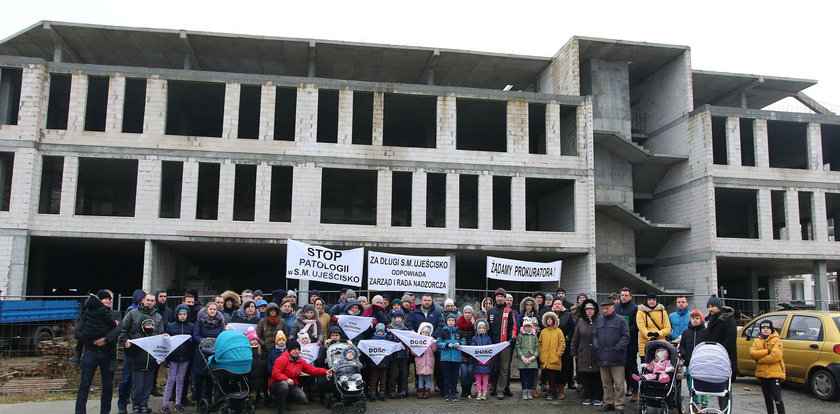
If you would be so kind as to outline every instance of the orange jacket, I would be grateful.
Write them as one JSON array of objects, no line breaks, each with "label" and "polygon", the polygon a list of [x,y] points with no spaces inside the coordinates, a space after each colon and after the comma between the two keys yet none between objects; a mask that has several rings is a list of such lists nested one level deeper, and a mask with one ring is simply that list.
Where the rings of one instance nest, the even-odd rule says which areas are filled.
[{"label": "orange jacket", "polygon": [[758,337],[754,340],[750,349],[750,355],[756,362],[755,378],[774,378],[786,380],[786,371],[783,359],[783,351],[780,337],[777,333],[773,332],[765,339]]}]

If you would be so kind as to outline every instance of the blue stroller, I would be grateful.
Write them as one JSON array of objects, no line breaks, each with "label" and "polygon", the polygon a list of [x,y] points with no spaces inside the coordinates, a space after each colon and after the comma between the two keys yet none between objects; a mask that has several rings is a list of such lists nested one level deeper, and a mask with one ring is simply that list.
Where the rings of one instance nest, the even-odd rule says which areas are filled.
[{"label": "blue stroller", "polygon": [[213,384],[213,391],[208,399],[203,399],[198,402],[197,410],[199,414],[206,414],[217,410],[221,414],[229,414],[238,413],[253,414],[256,408],[249,394],[249,385],[246,377],[251,372],[252,360],[252,354],[249,341],[240,331],[224,331],[216,338],[204,338],[199,347]]}]

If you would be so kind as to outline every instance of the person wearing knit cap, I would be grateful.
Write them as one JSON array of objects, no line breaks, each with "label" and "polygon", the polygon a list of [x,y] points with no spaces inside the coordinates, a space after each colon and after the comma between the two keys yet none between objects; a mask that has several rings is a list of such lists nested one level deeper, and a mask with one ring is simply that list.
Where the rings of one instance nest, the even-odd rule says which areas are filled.
[{"label": "person wearing knit cap", "polygon": [[271,296],[272,294],[271,302],[273,302],[279,305],[285,297],[287,292],[285,289],[276,289],[272,291]]},{"label": "person wearing knit cap", "polygon": [[[473,307],[469,305],[465,305],[463,309],[463,313],[456,321],[459,335],[463,338],[465,344],[470,344],[475,333],[475,324],[477,321]],[[474,380],[474,359],[464,354],[459,368],[461,388],[461,398],[472,398],[470,393]]]},{"label": "person wearing knit cap", "polygon": [[292,306],[295,311],[298,311],[300,308],[297,303],[297,295],[295,291],[293,290],[288,290],[284,299],[284,300],[289,299],[291,302]]},{"label": "person wearing knit cap", "polygon": [[[737,351],[736,347],[737,331],[737,327],[734,315],[734,311],[731,307],[725,306],[720,298],[713,296],[707,302],[708,315],[706,317],[707,322],[704,340],[719,343],[726,349],[730,360],[733,380],[737,377],[739,373],[737,361]],[[718,398],[719,406],[721,410],[726,410],[729,399],[725,398]]]},{"label": "person wearing knit cap", "polygon": [[645,304],[639,305],[636,318],[636,324],[639,330],[639,336],[638,340],[639,346],[638,356],[644,357],[645,353],[645,346],[649,341],[662,339],[664,341],[671,332],[671,327],[670,320],[664,306],[658,302],[658,295],[654,292],[648,292]]},{"label": "person wearing knit cap", "polygon": [[300,377],[303,372],[310,377],[327,376],[332,376],[332,370],[312,366],[303,359],[300,354],[301,349],[300,344],[292,338],[287,345],[287,351],[278,357],[273,365],[269,382],[269,389],[276,401],[278,413],[287,413],[287,405],[288,401],[299,402],[307,401],[306,395],[300,387]]},{"label": "person wearing knit cap", "polygon": [[[516,317],[512,309],[507,305],[505,301],[507,294],[506,290],[502,288],[497,288],[494,294],[495,302],[495,306],[488,311],[489,329],[489,335],[493,343],[499,343],[507,341],[512,343],[515,339],[517,330]],[[496,398],[502,401],[505,396],[512,396],[512,393],[503,391],[508,383],[512,352],[512,347],[509,346],[494,356],[492,363],[493,366],[491,380],[497,393]]]},{"label": "person wearing knit cap", "polygon": [[262,296],[264,296],[263,292],[259,289],[253,291],[253,297],[252,299],[256,302],[260,301],[258,300],[262,300],[266,299]]},{"label": "person wearing knit cap", "polygon": [[[266,358],[266,373],[272,373],[275,361],[283,354],[284,354],[287,348],[287,338],[285,334],[282,330],[277,330],[275,337],[275,344],[272,348],[268,354]],[[276,404],[276,401],[272,402]]]},{"label": "person wearing knit cap", "polygon": [[[678,346],[679,354],[684,363],[685,368],[689,366],[694,348],[699,344],[704,342],[705,330],[703,313],[698,310],[692,310],[689,315],[690,318],[689,325],[682,333],[680,342]],[[694,396],[694,403],[704,408],[708,407],[708,396]],[[686,369],[685,376],[689,389],[691,389],[692,383],[692,378],[688,369]]]},{"label": "person wearing knit cap", "polygon": [[319,298],[320,297],[320,293],[319,290],[315,289],[311,289],[309,295],[309,299],[308,303],[313,304],[314,304],[315,299]]},{"label": "person wearing knit cap", "polygon": [[[80,348],[84,349],[84,358],[81,362],[81,378],[76,400],[76,412],[85,412],[86,404],[90,388],[98,366],[102,383],[101,407],[104,412],[110,410],[113,392],[113,372],[109,369],[113,356],[117,337],[122,329],[119,325],[120,318],[119,311],[111,310],[113,294],[107,290],[99,290],[96,295],[90,295],[86,301],[75,331],[75,335]],[[78,349],[78,353],[82,355],[82,349]]]},{"label": "person wearing knit cap", "polygon": [[268,302],[263,299],[258,299],[260,300],[256,300],[256,305],[260,320],[264,319],[268,304]]},{"label": "person wearing knit cap", "polygon": [[786,370],[783,358],[783,349],[779,335],[775,330],[772,321],[765,318],[758,323],[759,328],[758,335],[753,342],[750,351],[750,357],[756,361],[755,377],[759,380],[764,398],[767,413],[773,413],[775,409],[780,414],[785,414],[785,407],[782,399],[780,382],[786,380]]},{"label": "person wearing knit cap", "polygon": [[444,302],[444,313],[448,314],[453,313],[457,315],[459,315],[459,313],[454,301],[452,298],[446,298]]},{"label": "person wearing knit cap", "polygon": [[415,307],[414,302],[414,298],[406,294],[402,296],[401,300],[401,304],[403,308],[403,311],[407,313],[413,311]]}]

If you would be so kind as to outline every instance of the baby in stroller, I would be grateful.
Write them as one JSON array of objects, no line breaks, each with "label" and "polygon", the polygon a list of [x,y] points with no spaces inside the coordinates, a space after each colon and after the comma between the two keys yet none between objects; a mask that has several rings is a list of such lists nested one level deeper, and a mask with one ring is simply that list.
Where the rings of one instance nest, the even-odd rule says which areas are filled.
[{"label": "baby in stroller", "polygon": [[671,362],[669,352],[665,347],[656,348],[654,359],[648,363],[643,363],[639,366],[643,369],[641,377],[635,374],[632,375],[632,378],[637,381],[642,379],[649,381],[657,381],[661,383],[668,383],[670,379],[669,373],[673,372],[674,368]]},{"label": "baby in stroller", "polygon": [[360,360],[360,352],[354,345],[343,342],[335,342],[327,348],[327,365],[334,370],[332,391],[326,392],[325,405],[334,412],[343,412],[344,408],[352,405],[355,413],[364,413],[366,409],[364,394],[366,384],[361,375],[363,365]]},{"label": "baby in stroller", "polygon": [[345,385],[345,389],[351,390],[362,389],[363,387],[363,382],[361,374],[362,365],[358,357],[359,355],[358,350],[353,346],[348,346],[341,355],[342,359],[338,363],[336,370],[336,377],[341,385]]}]

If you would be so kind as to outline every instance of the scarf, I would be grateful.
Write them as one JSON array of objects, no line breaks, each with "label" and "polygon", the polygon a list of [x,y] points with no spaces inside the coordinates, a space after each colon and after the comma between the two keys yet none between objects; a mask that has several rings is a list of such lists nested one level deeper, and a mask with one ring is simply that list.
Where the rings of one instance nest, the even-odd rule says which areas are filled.
[{"label": "scarf", "polygon": [[[510,312],[510,308],[506,306],[504,309],[503,313],[501,329],[501,336],[500,341],[503,342],[507,341],[507,325],[509,317]],[[514,329],[514,336],[515,334],[515,327]]]},{"label": "scarf", "polygon": [[[318,334],[317,330],[316,319],[305,319],[301,318],[300,321],[304,323],[304,328],[299,332],[305,332],[309,334],[310,338],[318,338]],[[311,331],[311,333],[308,332]]]},{"label": "scarf", "polygon": [[272,316],[268,315],[270,316],[266,316],[267,323],[273,326],[277,326],[278,325],[280,321],[280,316],[278,315]]},{"label": "scarf", "polygon": [[276,344],[275,345],[275,349],[280,350],[281,353],[286,351],[286,346],[284,346],[282,347]]},{"label": "scarf", "polygon": [[391,328],[393,329],[406,330],[404,322],[400,322],[392,321],[390,325]]}]

